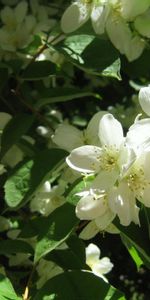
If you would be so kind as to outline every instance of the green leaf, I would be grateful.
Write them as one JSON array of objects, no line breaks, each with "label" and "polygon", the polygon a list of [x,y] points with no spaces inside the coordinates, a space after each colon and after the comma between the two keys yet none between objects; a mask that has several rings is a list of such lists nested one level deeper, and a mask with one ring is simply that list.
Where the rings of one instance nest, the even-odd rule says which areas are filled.
[{"label": "green leaf", "polygon": [[123,294],[110,285],[106,283],[100,278],[96,276],[89,272],[83,271],[85,272],[79,271],[71,271],[69,272],[65,272],[56,276],[49,280],[33,298],[33,300],[56,300],[54,299],[63,300],[70,300],[68,299],[75,300],[99,300],[97,299],[104,300],[125,300]]},{"label": "green leaf", "polygon": [[6,182],[4,186],[5,192],[5,200],[8,206],[13,208],[17,207],[24,198],[26,194],[29,190],[30,188],[31,174],[31,170],[33,166],[34,162],[33,160],[29,160],[26,162],[24,162],[20,164],[14,169],[9,177]]},{"label": "green leaf", "polygon": [[66,201],[76,206],[80,199],[80,196],[76,195],[78,193],[84,190],[82,189],[85,189],[85,183],[83,179],[84,178],[80,178],[78,179],[70,186],[66,192]]},{"label": "green leaf", "polygon": [[56,68],[55,64],[54,64],[49,61],[45,61],[47,60],[43,61],[37,61],[33,62],[27,66],[27,67],[24,71],[22,75],[22,78],[25,80],[37,80],[42,79],[51,75],[55,74],[56,72]]},{"label": "green leaf", "polygon": [[3,157],[6,152],[10,149],[12,145],[16,144],[22,136],[24,134],[28,131],[32,124],[34,120],[34,116],[29,115],[25,114],[21,114],[11,119],[6,126],[2,134],[1,141],[1,158]]},{"label": "green leaf", "polygon": [[49,260],[54,262],[65,270],[71,270],[84,269],[86,268],[85,259],[85,246],[82,240],[80,240],[77,236],[73,235],[72,234],[66,242],[69,248],[65,249],[58,250],[54,250],[45,257],[46,260]]},{"label": "green leaf", "polygon": [[94,74],[107,76],[114,77],[120,80],[120,60],[118,60],[119,52],[114,48],[109,40],[105,38],[100,37],[96,37],[93,35],[83,34],[78,35],[73,35],[68,37],[61,43],[57,44],[57,50],[61,52],[73,63],[82,69],[90,73]]},{"label": "green leaf", "polygon": [[75,208],[71,204],[67,203],[62,206],[58,208],[51,214],[41,222],[41,229],[40,233],[38,237],[38,241],[36,245],[35,252],[35,256],[34,260],[36,264],[43,256],[44,256],[53,250],[68,238],[68,237],[76,225],[77,225],[78,221],[75,214]]},{"label": "green leaf", "polygon": [[73,99],[76,99],[89,96],[93,96],[97,98],[101,98],[99,96],[89,91],[84,91],[79,89],[71,88],[62,88],[60,89],[56,88],[50,89],[48,88],[46,89],[47,88],[43,89],[39,95],[40,101],[39,99],[35,105],[36,108],[39,108],[47,104],[61,102],[69,101]]},{"label": "green leaf", "polygon": [[13,287],[9,279],[2,274],[0,274],[0,299],[3,300],[18,300],[21,298],[17,296]]},{"label": "green leaf", "polygon": [[150,246],[149,248],[150,241],[149,234],[149,230],[147,222],[145,215],[145,212],[143,208],[141,208],[140,211],[140,226],[136,225],[133,222],[131,225],[127,226],[122,226],[119,221],[119,220],[116,219],[114,223],[120,231],[121,232],[121,236],[127,240],[136,250],[141,259],[148,268],[150,268]]},{"label": "green leaf", "polygon": [[141,268],[140,267],[143,263],[143,262],[140,256],[139,255],[138,251],[136,249],[132,244],[123,234],[121,234],[121,238],[123,242],[130,254],[136,265],[137,269]]},{"label": "green leaf", "polygon": [[16,240],[17,239],[13,240],[4,240],[0,241],[0,254],[7,255],[7,254],[24,253],[29,253],[33,255],[34,252],[32,247],[27,242],[20,240]]},{"label": "green leaf", "polygon": [[42,151],[36,155],[33,159],[20,164],[13,170],[10,176],[7,180],[4,187],[5,189],[5,198],[7,205],[13,208],[16,207],[23,201],[23,205],[26,203],[40,186],[43,182],[44,183],[51,173],[58,165],[67,154],[67,152],[63,150],[59,149],[47,149]]}]

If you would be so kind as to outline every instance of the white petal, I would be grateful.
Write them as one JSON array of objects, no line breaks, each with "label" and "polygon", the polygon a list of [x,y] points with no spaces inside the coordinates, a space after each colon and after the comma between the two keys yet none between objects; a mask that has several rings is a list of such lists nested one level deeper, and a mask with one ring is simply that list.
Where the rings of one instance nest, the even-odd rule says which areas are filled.
[{"label": "white petal", "polygon": [[137,157],[136,158],[136,154],[134,150],[135,149],[133,149],[129,147],[127,146],[129,145],[122,145],[121,149],[120,150],[119,156],[118,163],[120,167],[120,177],[123,177],[128,170],[135,161]]},{"label": "white petal", "polygon": [[100,259],[98,263],[94,264],[93,268],[92,269],[93,273],[96,274],[96,275],[101,277],[101,275],[109,273],[112,270],[113,266],[113,265],[108,257],[102,257],[104,258]]},{"label": "white petal", "polygon": [[134,60],[135,60],[140,57],[146,45],[145,41],[140,36],[136,35],[135,36],[134,35],[129,43],[125,53],[126,56],[130,62]]},{"label": "white petal", "polygon": [[85,146],[84,146],[74,149],[71,153],[67,158],[66,161],[69,166],[73,169],[79,172],[86,173],[94,173],[98,171],[99,169],[99,157],[101,153],[101,149],[99,147],[87,145]]},{"label": "white petal", "polygon": [[105,25],[107,18],[109,14],[109,8],[110,10],[109,6],[105,5],[107,6],[94,6],[92,10],[91,17],[92,23],[94,30],[96,33],[97,34],[103,34],[105,30]]},{"label": "white petal", "polygon": [[150,116],[150,86],[146,87],[144,87],[140,89],[139,96],[139,102],[141,106],[143,111],[149,116]]},{"label": "white petal", "polygon": [[95,222],[98,227],[100,231],[102,231],[106,229],[107,231],[107,228],[111,223],[115,217],[115,213],[113,213],[109,208],[104,215],[99,217],[95,219]]},{"label": "white petal", "polygon": [[79,239],[80,238],[84,240],[88,240],[96,236],[99,231],[100,231],[98,227],[96,225],[95,221],[92,221],[88,223],[84,228],[79,235]]},{"label": "white petal", "polygon": [[5,8],[1,10],[1,19],[3,23],[7,25],[8,23],[13,21],[14,16],[13,11],[13,9],[7,6]]},{"label": "white petal", "polygon": [[76,207],[76,214],[79,219],[84,220],[92,220],[98,217],[104,215],[108,208],[108,205],[104,194],[98,196],[90,195],[89,193],[89,195],[82,198],[81,198]]},{"label": "white petal", "polygon": [[120,232],[116,226],[112,223],[109,225],[108,226],[105,230],[107,232],[113,234],[119,234]]},{"label": "white petal", "polygon": [[115,146],[119,149],[124,139],[123,136],[123,130],[120,122],[115,119],[112,114],[107,114],[102,117],[102,118],[99,125],[99,136],[100,140],[103,145]]},{"label": "white petal", "polygon": [[112,188],[116,181],[119,175],[118,170],[114,170],[109,172],[105,171],[101,171],[96,177],[93,181],[91,185],[91,188],[96,189],[104,190],[108,190],[108,189]]},{"label": "white petal", "polygon": [[135,198],[133,194],[130,191],[128,187],[126,182],[122,182],[119,186],[119,187],[114,188],[109,195],[109,204],[112,211],[117,214],[120,220],[120,223],[125,226],[128,226],[132,221],[136,223],[137,224],[139,224],[139,220],[138,216],[139,210],[137,206],[135,204]]},{"label": "white petal", "polygon": [[121,11],[123,18],[124,18],[128,20],[133,20],[136,16],[140,15],[146,11],[150,5],[150,1],[148,0],[121,0],[121,7],[122,7]]},{"label": "white petal", "polygon": [[90,265],[94,263],[96,260],[96,263],[98,259],[99,261],[100,253],[100,249],[94,244],[92,243],[87,246],[89,247],[86,247],[86,264]]},{"label": "white petal", "polygon": [[61,27],[64,33],[70,33],[76,30],[80,27],[88,20],[90,16],[90,12],[89,7],[88,5],[80,4],[76,2],[67,8],[62,17],[61,22]]},{"label": "white petal", "polygon": [[129,28],[129,27],[124,19],[120,17],[113,14],[111,14],[108,19],[106,25],[106,27],[107,33],[113,45],[123,54],[125,54],[127,51],[129,46],[128,46],[131,40],[132,36],[131,32]]},{"label": "white petal", "polygon": [[143,119],[138,121],[130,127],[128,132],[127,135],[126,142],[128,146],[133,148],[135,151],[140,153],[146,146],[146,142],[149,141],[150,135],[150,120],[148,117],[147,119]]},{"label": "white petal", "polygon": [[100,146],[101,144],[100,142],[98,132],[99,134],[99,124],[102,117],[106,114],[107,114],[107,111],[100,111],[98,112],[93,116],[88,124],[87,128],[85,132],[87,134],[85,134],[87,142],[87,144],[91,144],[93,145]]},{"label": "white petal", "polygon": [[134,22],[134,26],[139,33],[145,37],[150,38],[150,9],[148,10],[143,14],[137,17]]},{"label": "white petal", "polygon": [[60,125],[59,125],[55,132],[53,137],[52,138],[53,142],[61,148],[66,150],[70,152],[72,150],[80,146],[84,145],[83,137],[83,133],[80,130],[73,126],[68,124],[62,124]]},{"label": "white petal", "polygon": [[19,23],[23,22],[24,19],[27,13],[28,6],[27,2],[23,1],[22,1],[19,3],[18,4],[15,9],[15,17],[17,21],[17,23]]}]

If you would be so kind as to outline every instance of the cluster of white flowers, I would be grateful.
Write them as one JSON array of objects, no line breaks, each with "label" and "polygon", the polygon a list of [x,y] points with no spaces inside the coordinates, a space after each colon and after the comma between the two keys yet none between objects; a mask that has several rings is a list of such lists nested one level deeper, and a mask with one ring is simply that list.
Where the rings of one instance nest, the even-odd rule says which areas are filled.
[{"label": "cluster of white flowers", "polygon": [[[116,232],[112,222],[117,215],[122,225],[127,226],[132,222],[140,225],[139,214],[139,209],[137,200],[147,207],[150,207],[150,170],[149,166],[150,162],[150,118],[141,119],[139,114],[134,123],[129,129],[125,137],[123,134],[123,129],[120,122],[115,119],[112,114],[105,112],[97,112],[89,123],[86,130],[82,132],[71,125],[65,124],[59,126],[52,140],[60,147],[65,149],[71,151],[70,155],[66,159],[68,166],[85,177],[85,181],[90,176],[94,177],[89,186],[88,180],[88,187],[78,194],[81,197],[76,207],[76,213],[79,219],[84,220],[89,220],[90,222],[81,234],[81,237],[87,239],[95,235],[98,231],[107,230],[110,232]],[[141,89],[139,95],[139,101],[145,113],[150,114],[150,86]]]},{"label": "cluster of white flowers", "polygon": [[2,9],[0,13],[1,24],[0,33],[0,54],[1,58],[8,60],[15,57],[17,53],[19,56],[19,51],[24,48],[28,46],[33,40],[36,34],[43,37],[45,31],[49,31],[54,26],[55,22],[53,18],[49,16],[49,11],[48,7],[39,4],[37,0],[33,0],[28,2],[23,0],[24,1],[18,1],[18,4],[14,7],[6,6]]},{"label": "cluster of white flowers", "polygon": [[92,23],[93,28],[96,34],[100,35],[106,32],[109,38],[112,43],[120,52],[120,53],[125,55],[128,59],[130,61],[137,59],[143,51],[146,45],[146,39],[150,37],[150,24],[149,20],[150,12],[150,0],[94,0],[76,0],[67,8],[62,17],[61,24],[62,30],[66,33],[70,33],[78,29],[90,19]]}]

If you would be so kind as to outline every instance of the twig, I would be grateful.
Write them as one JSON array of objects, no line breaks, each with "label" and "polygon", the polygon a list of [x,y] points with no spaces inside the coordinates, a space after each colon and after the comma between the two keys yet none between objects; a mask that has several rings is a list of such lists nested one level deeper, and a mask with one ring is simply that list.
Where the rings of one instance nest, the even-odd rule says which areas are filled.
[{"label": "twig", "polygon": [[25,288],[25,290],[23,296],[23,300],[29,300],[29,292],[32,282],[32,278],[36,268],[37,264],[35,264],[32,269],[30,275],[28,279],[27,284]]}]

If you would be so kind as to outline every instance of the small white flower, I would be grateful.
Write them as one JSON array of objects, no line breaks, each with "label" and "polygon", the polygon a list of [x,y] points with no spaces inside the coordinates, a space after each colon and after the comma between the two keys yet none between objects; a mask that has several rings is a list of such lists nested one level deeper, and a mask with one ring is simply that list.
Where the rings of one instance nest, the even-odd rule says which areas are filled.
[{"label": "small white flower", "polygon": [[107,280],[105,276],[104,275],[108,273],[112,270],[113,266],[113,265],[108,257],[102,257],[104,258],[100,259],[100,250],[96,245],[91,243],[91,245],[90,243],[86,249],[86,263],[91,269],[94,274],[102,278],[107,282]]}]

